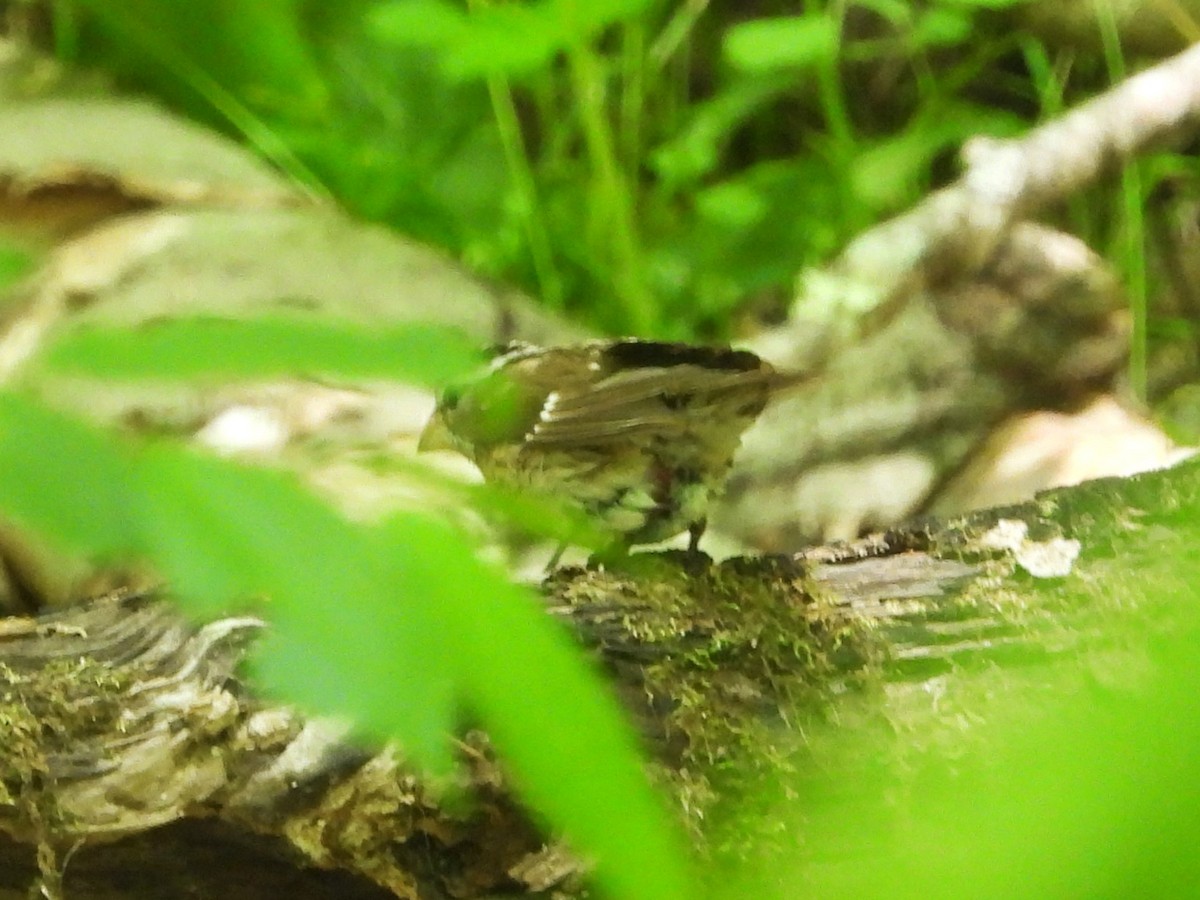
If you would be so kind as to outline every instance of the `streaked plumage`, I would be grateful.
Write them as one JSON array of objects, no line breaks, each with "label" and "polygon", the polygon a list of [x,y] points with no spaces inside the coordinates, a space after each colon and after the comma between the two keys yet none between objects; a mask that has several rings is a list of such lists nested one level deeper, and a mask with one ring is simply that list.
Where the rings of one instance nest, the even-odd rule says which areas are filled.
[{"label": "streaked plumage", "polygon": [[569,500],[614,533],[615,540],[626,545],[657,542],[689,529],[693,551],[704,528],[707,505],[721,488],[743,433],[764,408],[774,387],[796,380],[778,375],[769,364],[747,351],[627,339],[545,348],[513,344],[494,360],[488,371],[467,385],[445,391],[421,438],[420,449],[453,448],[474,461],[488,481]]}]

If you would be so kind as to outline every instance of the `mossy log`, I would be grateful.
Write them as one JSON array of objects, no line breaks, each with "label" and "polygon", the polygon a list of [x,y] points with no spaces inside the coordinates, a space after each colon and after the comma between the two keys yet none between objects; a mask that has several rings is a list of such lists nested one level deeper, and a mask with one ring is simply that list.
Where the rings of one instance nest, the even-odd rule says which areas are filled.
[{"label": "mossy log", "polygon": [[[702,854],[750,853],[765,840],[791,841],[769,822],[722,831],[757,787],[818,767],[852,775],[858,760],[825,754],[823,736],[886,726],[896,754],[953,755],[970,739],[959,722],[978,697],[1029,680],[1029,673],[1064,664],[1086,674],[1110,654],[1137,655],[1142,637],[1171,631],[1184,615],[1177,588],[1188,583],[1186,548],[1200,519],[1200,463],[1050,492],[1027,504],[940,522],[928,521],[852,543],[811,548],[792,557],[736,558],[718,564],[677,553],[641,554],[620,570],[558,570],[543,586],[548,611],[572,623],[583,645],[599,656],[646,738],[653,776],[671,793]],[[76,898],[212,896],[385,897],[579,896],[578,863],[528,822],[482,732],[461,735],[462,774],[471,798],[429,790],[396,752],[356,746],[345,727],[262,702],[236,670],[266,624],[248,616],[201,624],[186,622],[165,597],[129,593],[95,598],[43,617],[0,620],[0,898],[41,894]]]}]

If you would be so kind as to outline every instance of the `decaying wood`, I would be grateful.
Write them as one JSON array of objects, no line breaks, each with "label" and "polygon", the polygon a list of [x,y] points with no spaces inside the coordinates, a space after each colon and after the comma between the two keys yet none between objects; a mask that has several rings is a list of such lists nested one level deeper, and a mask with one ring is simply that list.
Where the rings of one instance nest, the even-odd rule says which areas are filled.
[{"label": "decaying wood", "polygon": [[[1028,504],[945,523],[930,522],[856,542],[809,549],[795,557],[737,558],[713,566],[672,552],[641,555],[619,570],[561,569],[544,586],[548,611],[572,623],[583,644],[598,654],[646,738],[656,780],[675,795],[700,852],[715,852],[712,829],[733,815],[742,792],[818,763],[825,768],[851,762],[816,758],[820,731],[861,726],[864,716],[895,720],[899,730],[954,754],[963,739],[953,704],[936,702],[980,670],[1018,672],[1060,658],[1087,670],[1090,655],[1109,651],[1094,623],[1122,615],[1144,635],[1171,625],[1171,596],[1156,593],[1156,580],[1172,571],[1170,524],[1200,514],[1200,464],[1057,491]],[[258,701],[234,673],[264,623],[248,616],[190,625],[162,597],[132,594],[105,596],[37,619],[5,619],[0,634],[0,760],[1,896],[17,896],[38,877],[48,896],[112,897],[114,872],[129,872],[143,898],[185,894],[260,896],[286,882],[290,896],[477,897],[556,890],[561,897],[578,896],[579,866],[530,826],[481,733],[462,736],[462,777],[471,801],[446,804],[404,765],[399,752],[357,747],[341,727]],[[1137,585],[1116,578],[1128,565],[1137,565]],[[751,843],[770,833],[742,827],[737,833]]]}]

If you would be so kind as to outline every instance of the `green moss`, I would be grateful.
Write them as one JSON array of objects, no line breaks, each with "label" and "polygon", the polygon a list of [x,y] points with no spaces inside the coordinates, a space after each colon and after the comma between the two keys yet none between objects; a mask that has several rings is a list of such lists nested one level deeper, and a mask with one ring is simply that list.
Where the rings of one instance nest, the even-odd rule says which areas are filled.
[{"label": "green moss", "polygon": [[[742,819],[745,799],[759,795],[758,782],[789,770],[806,722],[824,716],[832,698],[849,687],[872,683],[884,657],[877,633],[821,597],[820,586],[790,559],[738,559],[711,566],[677,565],[673,553],[634,556],[631,566],[639,570],[561,573],[550,583],[556,600],[572,606],[586,638],[597,642],[632,700],[656,746],[656,777],[671,788],[698,845],[723,854],[736,829],[726,832],[714,823],[728,822],[735,808]],[[637,598],[637,602],[616,610],[613,598]],[[746,846],[762,841],[762,835],[740,835]],[[643,665],[625,667],[622,659],[642,659]]]},{"label": "green moss", "polygon": [[0,761],[0,803],[16,812],[18,834],[23,832],[42,845],[53,840],[53,836],[69,829],[68,817],[56,802],[56,791],[46,789],[46,781],[54,777],[52,762],[55,756],[76,753],[89,737],[117,733],[127,681],[101,664],[81,657],[68,660],[57,660],[37,669],[22,671],[0,664],[0,743],[7,749]]}]

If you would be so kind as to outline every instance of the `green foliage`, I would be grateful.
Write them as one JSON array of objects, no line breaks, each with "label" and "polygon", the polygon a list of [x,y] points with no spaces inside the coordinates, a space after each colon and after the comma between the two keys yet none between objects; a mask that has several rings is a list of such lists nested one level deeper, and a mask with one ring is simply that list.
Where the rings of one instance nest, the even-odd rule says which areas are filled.
[{"label": "green foliage", "polygon": [[[1138,674],[1100,669],[1094,682],[1080,686],[1075,663],[1010,683],[996,677],[990,696],[983,693],[964,706],[964,748],[950,759],[908,760],[905,775],[898,776],[892,756],[896,737],[862,729],[842,735],[840,746],[845,758],[875,757],[856,773],[852,787],[818,775],[795,787],[796,801],[778,806],[775,813],[805,835],[806,850],[787,863],[742,871],[719,896],[771,900],[835,897],[954,898],[1054,900],[1071,897],[1122,897],[1173,898],[1191,895],[1200,873],[1200,865],[1190,849],[1200,829],[1200,810],[1192,799],[1200,770],[1194,749],[1200,733],[1193,711],[1200,678],[1195,642],[1200,635],[1194,616],[1187,628],[1152,643],[1147,657],[1138,661]],[[895,801],[906,780],[919,795]],[[1194,593],[1176,599],[1195,604]],[[900,820],[896,805],[911,812]],[[956,682],[974,677],[956,672]]]},{"label": "green foliage", "polygon": [[84,373],[115,379],[142,378],[220,378],[230,380],[299,373],[314,377],[332,374],[361,378],[380,378],[439,385],[459,377],[482,362],[478,347],[461,332],[424,323],[384,329],[282,317],[247,320],[198,317],[157,320],[141,324],[135,331],[119,328],[91,328],[72,331],[54,341],[40,359],[43,365],[66,372]]},{"label": "green foliage", "polygon": [[366,732],[397,739],[410,757],[432,772],[446,772],[452,764],[449,738],[462,708],[478,716],[533,807],[598,860],[597,879],[619,897],[667,898],[694,896],[680,837],[644,778],[633,735],[606,689],[560,628],[548,619],[533,597],[475,558],[476,548],[434,519],[401,515],[377,528],[350,523],[308,492],[290,475],[206,457],[174,445],[127,445],[15,394],[0,394],[0,496],[5,514],[74,551],[147,560],[167,579],[187,610],[207,618],[256,601],[272,621],[272,636],[254,664],[262,686],[310,709],[350,715]]},{"label": "green foliage", "polygon": [[[727,338],[740,313],[776,314],[799,269],[822,260],[863,227],[910,204],[954,170],[947,163],[957,143],[969,133],[1010,134],[1099,82],[1066,83],[1064,63],[1035,42],[991,26],[999,10],[1014,0],[943,0],[920,7],[889,0],[810,6],[800,15],[747,19],[733,10],[635,0],[506,2],[435,0],[355,0],[334,6],[303,0],[210,0],[192,5],[77,0],[61,41],[180,104],[195,115],[236,130],[300,180],[319,182],[355,212],[451,250],[486,275],[525,286],[544,301],[609,332],[680,338]],[[1023,68],[1028,78],[996,78],[989,69]],[[871,73],[881,70],[897,73],[885,84]]]},{"label": "green foliage", "polygon": [[730,28],[724,36],[724,55],[735,69],[749,73],[799,68],[836,59],[839,39],[836,21],[819,13],[805,16],[769,18],[748,21]]}]

